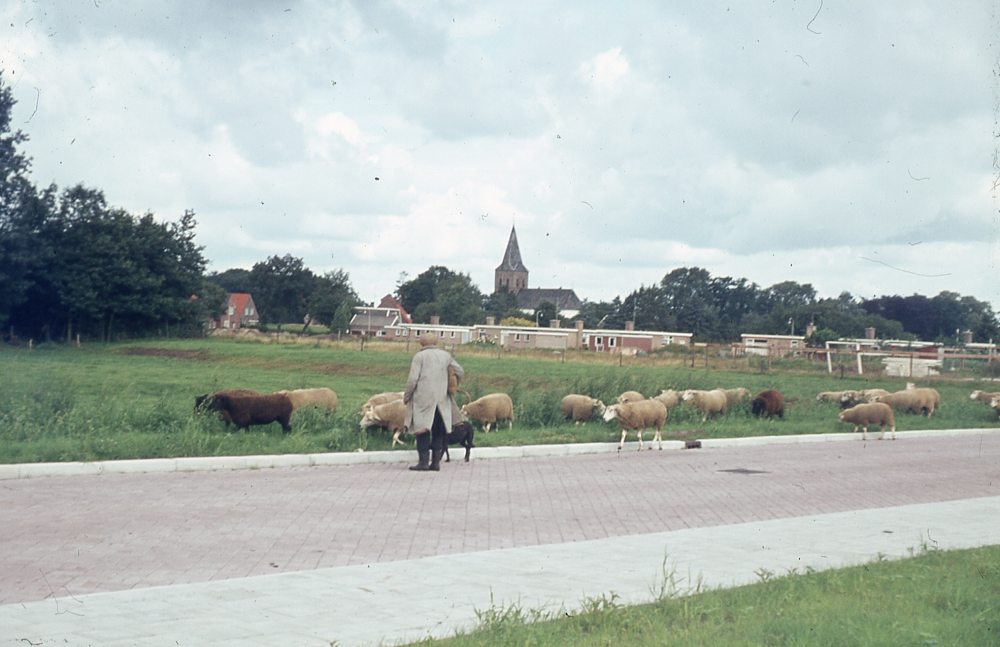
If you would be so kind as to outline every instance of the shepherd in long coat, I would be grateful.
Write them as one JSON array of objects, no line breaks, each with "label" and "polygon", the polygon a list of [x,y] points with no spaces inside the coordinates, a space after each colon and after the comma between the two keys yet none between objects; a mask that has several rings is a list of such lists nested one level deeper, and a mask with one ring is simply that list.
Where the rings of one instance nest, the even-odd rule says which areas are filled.
[{"label": "shepherd in long coat", "polygon": [[452,368],[459,383],[464,375],[464,370],[446,351],[436,348],[437,333],[425,332],[418,337],[422,348],[414,356],[404,394],[404,401],[406,405],[406,427],[417,437],[418,464],[409,468],[418,471],[439,470],[440,459],[444,449],[445,435],[453,424],[452,415],[454,403],[448,392],[448,366]]}]

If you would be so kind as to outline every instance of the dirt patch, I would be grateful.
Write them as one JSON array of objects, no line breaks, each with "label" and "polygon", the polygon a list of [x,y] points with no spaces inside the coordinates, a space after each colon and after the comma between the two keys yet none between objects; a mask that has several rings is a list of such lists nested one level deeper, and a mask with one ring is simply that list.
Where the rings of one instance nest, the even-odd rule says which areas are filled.
[{"label": "dirt patch", "polygon": [[192,360],[203,361],[208,359],[208,352],[203,350],[192,350],[162,349],[135,347],[124,350],[126,355],[166,357]]}]

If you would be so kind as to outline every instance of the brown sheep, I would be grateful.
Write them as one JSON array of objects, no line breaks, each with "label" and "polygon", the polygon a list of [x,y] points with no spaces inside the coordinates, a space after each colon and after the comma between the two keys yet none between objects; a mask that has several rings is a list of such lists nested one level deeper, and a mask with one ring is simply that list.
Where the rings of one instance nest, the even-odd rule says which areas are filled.
[{"label": "brown sheep", "polygon": [[[227,389],[211,394],[206,394],[196,397],[195,411],[197,412],[207,408],[211,403],[211,398],[220,394],[227,395],[261,395],[258,391],[250,389]],[[220,411],[220,418],[225,422],[228,427],[232,420],[226,411]]]},{"label": "brown sheep", "polygon": [[784,402],[782,394],[775,390],[766,390],[759,393],[753,400],[751,410],[753,415],[758,416],[764,415],[769,418],[775,415],[783,419],[784,407]]},{"label": "brown sheep", "polygon": [[265,425],[274,422],[278,422],[286,434],[291,431],[289,421],[293,411],[293,406],[291,400],[286,394],[275,394],[265,395],[241,395],[215,394],[209,406],[210,410],[226,412],[238,429],[248,430],[250,425]]},{"label": "brown sheep", "polygon": [[[618,449],[621,449],[628,431],[633,430],[637,431],[640,452],[642,449],[641,430],[652,427],[655,432],[655,439],[662,450],[661,429],[667,417],[667,409],[662,403],[654,399],[612,405],[607,407],[603,415],[603,419],[608,422],[617,417],[621,428],[622,434]],[[652,441],[649,448],[652,449]]]},{"label": "brown sheep", "polygon": [[918,414],[925,413],[929,419],[941,399],[936,389],[925,388],[898,390],[891,394],[876,396],[868,402],[882,402],[894,408],[900,408]]},{"label": "brown sheep", "polygon": [[616,402],[620,404],[630,402],[641,401],[645,399],[641,393],[634,391],[626,391],[621,394],[617,397]]},{"label": "brown sheep", "polygon": [[869,425],[877,424],[881,426],[880,441],[884,436],[885,426],[891,426],[892,439],[895,440],[895,426],[893,409],[888,405],[879,402],[856,405],[839,413],[839,421],[855,424],[853,432],[857,432],[860,425],[863,433],[862,439],[867,440],[867,429]]},{"label": "brown sheep", "polygon": [[592,416],[596,410],[599,416],[603,415],[606,407],[601,401],[585,395],[575,394],[569,394],[564,397],[561,402],[562,413],[567,420],[574,420],[575,424],[586,423]]}]

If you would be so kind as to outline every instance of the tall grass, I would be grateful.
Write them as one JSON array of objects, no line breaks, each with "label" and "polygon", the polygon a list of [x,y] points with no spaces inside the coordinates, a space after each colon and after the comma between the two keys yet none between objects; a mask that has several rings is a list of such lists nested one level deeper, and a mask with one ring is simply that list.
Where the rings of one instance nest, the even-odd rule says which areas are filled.
[{"label": "tall grass", "polygon": [[[256,343],[211,339],[84,347],[44,346],[32,350],[0,348],[0,371],[6,378],[0,397],[0,462],[85,461],[130,458],[316,452],[390,449],[390,436],[378,429],[361,431],[357,411],[370,394],[404,389],[412,354],[401,343],[367,342],[363,353],[356,341],[313,343]],[[665,389],[746,387],[753,393],[772,387],[786,395],[785,420],[758,420],[750,416],[747,402],[713,420],[704,421],[691,406],[680,406],[669,411],[664,436],[695,430],[700,438],[837,432],[851,429],[837,422],[838,406],[814,402],[818,391],[879,387],[891,390],[903,388],[905,380],[829,375],[823,372],[751,367],[742,369],[694,368],[661,356],[627,358],[621,367],[615,358],[580,352],[496,354],[496,349],[458,347],[453,352],[467,374],[461,385],[473,399],[492,392],[508,392],[516,406],[514,427],[476,435],[476,446],[516,445],[561,442],[611,442],[621,437],[617,424],[595,420],[579,427],[562,419],[560,401],[567,393],[583,393],[610,403],[623,391],[636,390],[650,397]],[[213,415],[194,415],[194,396],[228,388],[252,388],[261,391],[329,386],[339,394],[340,409],[333,417],[302,411],[292,417],[292,433],[284,435],[276,423],[236,434]],[[897,413],[897,429],[992,427],[999,425],[994,411],[968,397],[975,383],[939,380],[932,383],[942,394],[942,407],[931,419]]]},{"label": "tall grass", "polygon": [[969,645],[976,646],[1000,645],[1000,546],[954,551],[924,550],[909,559],[894,561],[879,559],[864,565],[840,570],[793,572],[781,575],[761,570],[758,584],[727,590],[681,589],[667,572],[654,603],[627,607],[614,592],[582,601],[578,610],[550,611],[527,609],[518,603],[476,611],[480,625],[471,633],[444,640],[427,639],[423,645],[476,646],[535,645],[541,647],[552,645],[644,647],[648,645],[757,647],[761,645],[799,645],[840,647]]}]

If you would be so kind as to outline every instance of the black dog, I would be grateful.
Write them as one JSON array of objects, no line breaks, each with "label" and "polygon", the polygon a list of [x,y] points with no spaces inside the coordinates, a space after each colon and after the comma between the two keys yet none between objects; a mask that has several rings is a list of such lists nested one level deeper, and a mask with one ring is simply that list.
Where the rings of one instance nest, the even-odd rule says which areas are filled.
[{"label": "black dog", "polygon": [[448,445],[457,445],[465,447],[465,462],[469,461],[471,450],[473,446],[474,428],[467,420],[452,426],[452,431],[446,434],[444,451],[446,459],[446,462],[450,462],[450,456],[448,450]]}]

